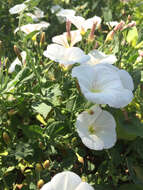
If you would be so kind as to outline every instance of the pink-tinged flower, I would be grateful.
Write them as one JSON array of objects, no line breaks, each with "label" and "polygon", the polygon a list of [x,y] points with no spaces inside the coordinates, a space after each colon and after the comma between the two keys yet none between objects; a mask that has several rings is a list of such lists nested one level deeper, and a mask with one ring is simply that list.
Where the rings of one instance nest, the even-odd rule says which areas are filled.
[{"label": "pink-tinged flower", "polygon": [[91,186],[87,183],[86,182],[82,182],[81,178],[76,174],[73,172],[68,171],[64,171],[64,172],[59,173],[54,176],[51,181],[45,184],[41,189],[42,190],[58,190],[60,187],[60,190],[94,190],[92,186]]},{"label": "pink-tinged flower", "polygon": [[80,33],[84,35],[87,30],[92,28],[94,26],[92,25],[96,23],[96,28],[98,28],[101,22],[101,18],[97,16],[95,16],[86,20],[82,17],[80,16],[68,16],[67,19],[71,21],[71,23],[75,25],[80,32]]},{"label": "pink-tinged flower", "polygon": [[94,106],[90,108],[90,110],[80,113],[77,118],[76,125],[77,131],[84,145],[91,149],[95,150],[99,150],[111,148],[115,144],[116,140],[116,129],[115,131],[116,125],[115,120],[113,116],[108,112],[101,109],[98,105],[94,105]]},{"label": "pink-tinged flower", "polygon": [[102,63],[103,64],[96,64],[95,66],[87,65],[83,65],[76,67],[73,68],[72,72],[72,76],[77,78],[82,92],[86,99],[94,103],[99,104],[107,104],[112,107],[118,108],[122,108],[129,104],[132,100],[133,98],[133,94],[132,92],[134,87],[132,78],[129,74],[129,73],[124,70],[121,70],[110,64],[106,64]]}]

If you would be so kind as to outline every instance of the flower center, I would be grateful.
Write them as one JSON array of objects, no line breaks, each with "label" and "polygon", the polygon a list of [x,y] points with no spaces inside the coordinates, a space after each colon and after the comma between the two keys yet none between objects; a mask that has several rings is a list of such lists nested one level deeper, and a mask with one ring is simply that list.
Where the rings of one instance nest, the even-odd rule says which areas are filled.
[{"label": "flower center", "polygon": [[85,33],[85,31],[83,27],[82,26],[80,31],[81,35],[84,35]]},{"label": "flower center", "polygon": [[90,91],[94,93],[97,93],[102,92],[100,91],[102,90],[98,89],[91,88]]},{"label": "flower center", "polygon": [[88,125],[88,130],[90,134],[95,134],[96,132],[93,126],[91,124],[89,127]]}]

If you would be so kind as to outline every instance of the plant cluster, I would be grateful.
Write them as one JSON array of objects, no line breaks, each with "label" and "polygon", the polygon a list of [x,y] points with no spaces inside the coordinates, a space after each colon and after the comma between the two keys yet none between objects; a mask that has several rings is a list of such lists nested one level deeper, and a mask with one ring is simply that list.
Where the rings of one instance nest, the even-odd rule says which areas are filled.
[{"label": "plant cluster", "polygon": [[143,126],[142,121],[143,105],[142,101],[143,83],[142,73],[143,65],[143,42],[141,17],[141,2],[136,0],[130,1],[116,1],[112,0],[106,1],[85,1],[80,2],[75,0],[50,1],[30,0],[16,2],[9,0],[8,4],[2,3],[0,16],[4,23],[7,13],[10,27],[6,25],[11,33],[7,34],[5,25],[2,25],[0,37],[0,139],[0,189],[5,190],[34,190],[38,189],[45,190],[49,189],[54,190],[84,190],[103,190],[107,189],[116,190],[132,189],[143,190],[143,150],[142,146],[143,138]]}]

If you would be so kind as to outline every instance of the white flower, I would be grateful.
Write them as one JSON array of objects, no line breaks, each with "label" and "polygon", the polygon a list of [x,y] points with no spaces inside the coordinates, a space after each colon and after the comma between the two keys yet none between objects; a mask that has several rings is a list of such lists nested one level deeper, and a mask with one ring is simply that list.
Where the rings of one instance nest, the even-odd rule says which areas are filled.
[{"label": "white flower", "polygon": [[98,64],[94,66],[87,65],[83,65],[73,68],[72,72],[72,76],[77,78],[82,92],[86,98],[88,100],[94,103],[99,104],[107,104],[112,107],[119,108],[125,107],[127,105],[132,101],[133,95],[132,91],[134,86],[133,83],[131,76],[124,70],[120,70],[114,66],[110,64]]},{"label": "white flower", "polygon": [[93,51],[90,51],[88,55],[90,56],[90,61],[89,59],[88,64],[94,65],[100,63],[107,63],[112,64],[116,62],[117,60],[116,56],[114,55],[107,55],[100,51],[96,50],[91,50]]},{"label": "white flower", "polygon": [[66,171],[64,172],[62,172],[55,175],[50,182],[49,182],[42,187],[41,190],[59,190],[57,189],[64,190],[94,190],[93,187],[91,187],[88,183],[84,182],[82,182],[81,178],[76,174],[74,172]]},{"label": "white flower", "polygon": [[75,63],[83,63],[89,60],[89,56],[84,54],[84,53],[80,48],[76,47],[72,47],[66,48],[63,46],[56,44],[51,44],[47,46],[47,50],[45,51],[44,52],[44,56],[45,56],[50,59],[56,62],[60,62],[59,63],[64,65],[66,67]]},{"label": "white flower", "polygon": [[111,22],[106,22],[106,23],[110,29],[110,26],[112,28],[120,23],[116,21],[109,21]]},{"label": "white flower", "polygon": [[30,13],[26,13],[26,15],[31,17],[33,20],[34,21],[36,22],[40,20],[39,19],[44,17],[44,12],[40,9],[37,7],[35,7],[34,14]]},{"label": "white flower", "polygon": [[96,28],[98,28],[101,22],[101,18],[97,16],[95,16],[86,20],[82,17],[80,16],[69,16],[66,18],[77,27],[81,34],[85,34],[85,33],[87,30],[92,28],[94,23],[98,24],[96,26]]},{"label": "white flower", "polygon": [[62,17],[67,18],[69,16],[74,16],[76,12],[74,10],[70,9],[65,9],[61,8],[61,10],[55,15],[58,17]]},{"label": "white flower", "polygon": [[52,13],[56,13],[56,17],[57,16],[60,23],[61,23],[65,22],[67,17],[70,16],[74,16],[76,12],[72,9],[64,9],[60,6],[58,5],[54,5],[56,6],[52,6],[51,11]]},{"label": "white flower", "polygon": [[99,150],[111,148],[115,143],[116,141],[116,131],[115,129],[116,125],[114,117],[108,112],[107,111],[103,111],[98,105],[93,105],[95,106],[91,107],[89,111],[85,111],[79,114],[77,118],[76,125],[77,131],[84,145],[91,149],[95,150]]},{"label": "white flower", "polygon": [[10,14],[17,14],[22,12],[23,10],[27,8],[27,7],[23,2],[22,4],[18,4],[13,7],[9,9]]},{"label": "white flower", "polygon": [[61,10],[62,8],[62,7],[58,5],[55,5],[51,7],[51,12],[54,13]]},{"label": "white flower", "polygon": [[67,35],[67,32],[66,32],[61,35],[56,36],[52,38],[52,40],[53,42],[63,46],[67,48],[72,47],[78,42],[82,40],[82,37],[79,31],[77,30],[73,30],[75,31],[70,31],[70,36],[71,34],[70,38],[71,37],[70,41],[70,45],[67,38],[68,33]]},{"label": "white flower", "polygon": [[24,33],[28,34],[34,31],[39,31],[39,30],[47,28],[50,24],[46,22],[42,21],[44,22],[42,22],[35,24],[30,24],[24,25],[19,28],[18,28],[13,32],[15,33],[19,30],[23,31]]},{"label": "white flower", "polygon": [[20,61],[18,57],[12,62],[8,70],[9,73],[11,73],[15,70],[15,66],[18,65],[20,65],[21,67],[22,63],[24,63],[26,59],[26,52],[24,51],[22,52],[20,53],[22,54],[20,54],[22,58],[22,62]]}]

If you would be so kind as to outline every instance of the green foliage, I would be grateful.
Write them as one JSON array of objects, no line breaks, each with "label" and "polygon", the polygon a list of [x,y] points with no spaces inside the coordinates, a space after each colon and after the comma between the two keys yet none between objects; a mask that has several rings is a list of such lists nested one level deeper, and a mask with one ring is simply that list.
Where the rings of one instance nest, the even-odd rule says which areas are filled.
[{"label": "green foliage", "polygon": [[[52,1],[46,0],[29,1],[29,11],[33,10],[34,6],[41,8],[45,13],[44,20],[53,24],[45,31],[46,41],[40,46],[41,30],[34,41],[32,38],[37,32],[35,31],[26,36],[20,32],[15,36],[13,32],[18,25],[18,20],[17,16],[8,14],[9,8],[24,1],[17,0],[17,1],[10,0],[7,2],[1,1],[0,13],[1,25],[0,40],[2,44],[0,47],[0,137],[0,190],[15,190],[20,189],[16,184],[21,184],[23,189],[37,190],[36,184],[39,179],[43,179],[46,183],[56,174],[64,170],[71,170],[78,174],[92,185],[96,190],[117,189],[122,190],[126,189],[143,190],[143,94],[143,78],[142,74],[143,64],[143,60],[137,62],[138,50],[143,48],[143,26],[142,22],[143,14],[142,2],[134,0],[128,3],[114,0],[89,0],[77,1],[73,0],[63,1],[56,0]],[[51,37],[60,34],[65,31],[65,24],[60,24],[55,14],[51,13],[50,6],[58,4],[65,8],[72,8],[77,11],[77,14],[88,18],[95,15],[101,16],[103,20],[101,29],[95,32],[95,41],[90,45],[86,39],[79,45],[88,53],[97,42],[100,50],[108,54],[115,53],[118,59],[116,65],[120,68],[125,69],[132,75],[134,82],[134,100],[125,109],[117,110],[107,107],[112,113],[116,119],[118,140],[115,146],[109,150],[95,151],[89,149],[84,146],[79,138],[75,129],[76,116],[84,110],[88,109],[91,105],[82,95],[78,85],[77,80],[71,77],[71,67],[67,70],[57,63],[46,59],[43,54],[47,44],[51,42]],[[127,23],[129,22],[128,17],[129,13],[138,25],[126,30],[117,32],[112,40],[105,43],[106,37],[110,30],[105,23],[112,20],[120,21],[122,19]],[[26,51],[27,55],[25,63],[21,66],[17,65],[13,73],[8,73],[8,69],[12,61],[16,56],[13,50],[13,45],[16,45],[20,51]],[[24,12],[24,16],[20,18],[21,24],[30,22]],[[42,164],[47,158],[50,162],[49,168],[44,168]],[[35,168],[37,163],[41,164],[42,170],[38,172]],[[5,131],[8,136],[9,142],[2,136]],[[77,154],[83,159],[83,163],[79,161]]]}]

